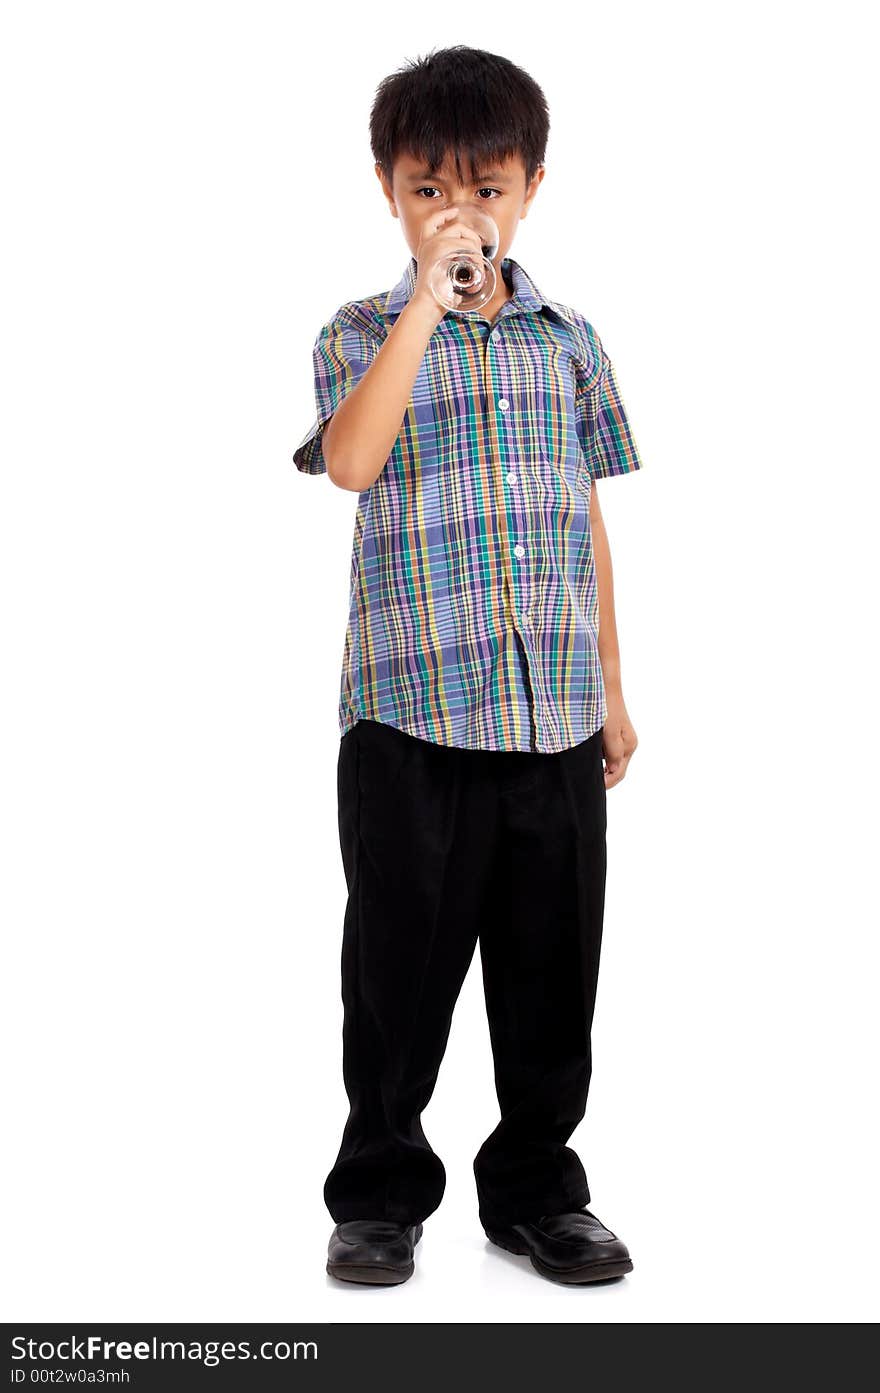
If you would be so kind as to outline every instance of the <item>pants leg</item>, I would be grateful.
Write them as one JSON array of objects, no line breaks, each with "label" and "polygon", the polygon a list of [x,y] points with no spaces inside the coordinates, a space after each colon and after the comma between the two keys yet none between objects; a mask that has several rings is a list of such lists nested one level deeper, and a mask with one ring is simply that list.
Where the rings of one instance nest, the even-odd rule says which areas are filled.
[{"label": "pants leg", "polygon": [[498,858],[494,888],[480,932],[480,952],[501,1119],[474,1159],[480,1218],[484,1225],[500,1225],[579,1208],[591,1199],[585,1172],[578,1155],[565,1144],[584,1115],[591,1072],[591,1031],[598,973],[604,906],[606,863],[606,799],[601,730],[579,745],[556,754],[531,753],[499,790]]},{"label": "pants leg", "polygon": [[348,890],[342,942],[343,1073],[350,1109],[337,1158],[324,1184],[324,1200],[335,1222],[372,1217],[414,1224],[438,1208],[446,1185],[445,1168],[426,1138],[419,1116],[431,1097],[448,1038],[454,1006],[474,954],[491,858],[486,850],[494,833],[495,807],[477,752],[427,742],[381,722],[361,720],[341,738],[338,765],[339,831]]}]

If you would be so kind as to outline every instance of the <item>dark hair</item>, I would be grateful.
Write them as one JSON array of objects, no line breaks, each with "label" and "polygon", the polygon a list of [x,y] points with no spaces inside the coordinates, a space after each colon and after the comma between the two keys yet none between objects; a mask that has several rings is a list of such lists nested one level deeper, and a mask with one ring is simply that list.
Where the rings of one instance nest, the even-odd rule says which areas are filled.
[{"label": "dark hair", "polygon": [[549,130],[549,113],[543,91],[529,74],[502,56],[459,44],[407,62],[403,67],[380,82],[369,118],[372,155],[390,182],[396,157],[402,152],[423,160],[432,173],[441,167],[447,150],[454,150],[456,174],[462,180],[461,153],[465,151],[475,178],[495,160],[503,162],[519,153],[524,161],[527,185],[543,162]]}]

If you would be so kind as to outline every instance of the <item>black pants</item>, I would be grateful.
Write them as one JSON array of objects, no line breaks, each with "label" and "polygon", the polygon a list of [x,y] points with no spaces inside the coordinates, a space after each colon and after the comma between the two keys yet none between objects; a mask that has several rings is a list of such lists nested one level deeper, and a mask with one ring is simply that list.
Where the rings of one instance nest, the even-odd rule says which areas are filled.
[{"label": "black pants", "polygon": [[447,1181],[444,1166],[427,1141],[419,1118],[433,1093],[459,993],[478,940],[501,1118],[473,1159],[480,1218],[484,1224],[503,1224],[579,1208],[590,1200],[584,1167],[566,1142],[584,1115],[591,1072],[591,1031],[600,953],[606,875],[606,801],[601,732],[561,753],[470,750],[425,741],[386,724],[364,719],[342,736],[338,759],[339,830],[348,894],[342,941],[343,1072],[350,1110],[336,1161],[324,1185],[324,1199],[334,1220],[382,1218],[415,1224],[439,1207]]}]

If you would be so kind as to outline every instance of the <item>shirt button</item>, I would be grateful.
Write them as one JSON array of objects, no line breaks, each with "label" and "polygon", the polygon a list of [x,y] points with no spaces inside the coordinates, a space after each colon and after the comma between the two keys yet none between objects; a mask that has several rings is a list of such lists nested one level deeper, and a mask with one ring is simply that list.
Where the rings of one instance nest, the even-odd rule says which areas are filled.
[{"label": "shirt button", "polygon": [[509,408],[509,402],[506,398],[502,397],[498,402],[498,406],[501,411],[506,412]]},{"label": "shirt button", "polygon": [[509,471],[506,477],[508,483],[512,484],[516,483],[517,479],[516,473],[513,471]]},{"label": "shirt button", "polygon": [[517,545],[514,549],[514,554],[519,558],[525,556],[525,547],[521,545]]}]

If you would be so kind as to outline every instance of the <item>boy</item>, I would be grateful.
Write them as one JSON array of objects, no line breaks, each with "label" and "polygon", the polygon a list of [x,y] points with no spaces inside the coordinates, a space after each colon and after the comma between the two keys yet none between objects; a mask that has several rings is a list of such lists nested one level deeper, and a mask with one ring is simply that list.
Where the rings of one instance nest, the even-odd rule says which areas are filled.
[{"label": "boy", "polygon": [[[540,1275],[569,1284],[620,1276],[633,1268],[626,1246],[585,1208],[590,1199],[584,1167],[566,1142],[585,1113],[606,874],[606,789],[621,780],[637,742],[622,697],[609,551],[593,480],[642,467],[610,362],[594,329],[576,310],[545,298],[508,249],[542,179],[549,119],[542,91],[528,74],[498,55],[457,45],[409,65],[380,84],[371,115],[371,144],[383,193],[413,255],[394,290],[342,305],[314,342],[317,421],[293,457],[298,468],[358,494],[339,716],[339,832],[348,890],[342,942],[343,1074],[351,1109],[323,1197],[334,1220],[326,1271],[340,1280],[391,1285],[410,1277],[424,1221],[442,1201],[446,1172],[420,1125],[446,1046],[455,1003],[478,941],[501,1119],[473,1160],[481,1224],[494,1245],[529,1257]],[[466,214],[478,205],[499,225],[496,293],[479,311],[443,312],[426,285],[432,266],[452,249],[482,250]]]}]

